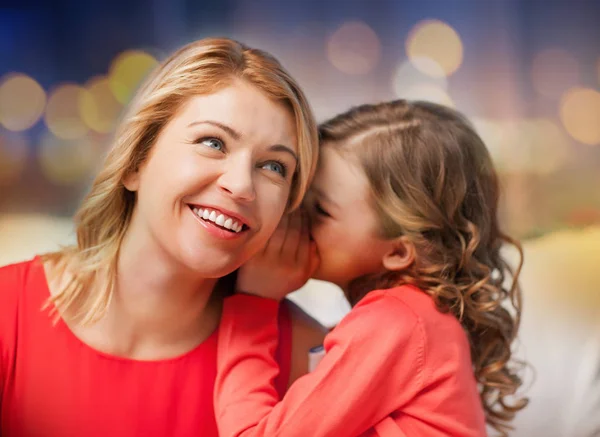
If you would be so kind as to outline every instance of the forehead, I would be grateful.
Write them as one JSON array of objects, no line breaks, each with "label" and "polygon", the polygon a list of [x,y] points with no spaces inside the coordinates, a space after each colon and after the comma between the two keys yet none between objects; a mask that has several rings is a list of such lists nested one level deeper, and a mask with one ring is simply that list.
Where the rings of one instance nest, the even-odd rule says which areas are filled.
[{"label": "forehead", "polygon": [[347,155],[339,152],[332,146],[326,143],[321,147],[318,168],[315,177],[314,183],[315,187],[341,206],[357,206],[360,204],[367,204],[369,197],[369,184],[366,176],[359,164],[352,159],[351,155]]},{"label": "forehead", "polygon": [[294,118],[291,111],[283,104],[272,99],[261,90],[244,80],[235,79],[230,85],[210,94],[193,96],[188,99],[175,115],[173,122],[178,125],[183,126],[196,121],[209,120],[217,121],[230,127],[239,132],[245,137],[274,144],[281,143],[295,147],[296,137]]}]

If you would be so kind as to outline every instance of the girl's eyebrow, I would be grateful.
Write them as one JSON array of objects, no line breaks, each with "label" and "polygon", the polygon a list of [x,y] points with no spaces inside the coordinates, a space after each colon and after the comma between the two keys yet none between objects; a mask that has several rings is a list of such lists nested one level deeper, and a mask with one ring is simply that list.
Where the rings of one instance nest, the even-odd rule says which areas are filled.
[{"label": "girl's eyebrow", "polygon": [[333,200],[317,187],[312,187],[312,190],[316,193],[318,197],[324,199],[326,203],[330,204],[339,209],[339,205],[335,202]]}]

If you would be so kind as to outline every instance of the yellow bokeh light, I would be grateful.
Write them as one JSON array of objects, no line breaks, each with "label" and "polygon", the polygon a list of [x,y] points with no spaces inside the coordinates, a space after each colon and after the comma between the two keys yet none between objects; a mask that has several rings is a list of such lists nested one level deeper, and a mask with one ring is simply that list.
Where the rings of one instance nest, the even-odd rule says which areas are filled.
[{"label": "yellow bokeh light", "polygon": [[499,170],[517,170],[515,163],[519,164],[521,160],[516,158],[512,154],[514,149],[518,147],[518,138],[517,123],[513,121],[508,121],[482,118],[478,117],[469,117],[477,132],[485,144]]},{"label": "yellow bokeh light", "polygon": [[108,78],[99,77],[91,80],[86,84],[85,89],[80,98],[79,107],[81,117],[88,127],[98,133],[107,133],[113,131],[122,108],[121,104],[114,96],[110,88]]},{"label": "yellow bokeh light", "polygon": [[28,154],[28,145],[25,138],[13,134],[4,136],[0,134],[0,186],[9,184],[18,178],[25,168]]},{"label": "yellow bokeh light", "polygon": [[46,102],[46,94],[42,87],[32,78],[23,74],[9,74],[0,82],[0,124],[10,131],[22,131],[31,127],[39,120],[43,113]]},{"label": "yellow bokeh light", "polygon": [[564,91],[578,83],[579,79],[579,67],[577,62],[573,55],[562,49],[547,49],[536,55],[533,61],[531,74],[535,90],[540,94],[547,97],[559,97]]},{"label": "yellow bokeh light", "polygon": [[327,55],[330,62],[339,70],[344,73],[351,75],[363,75],[369,73],[377,64],[380,58],[381,50],[380,42],[376,33],[366,24],[362,22],[349,22],[344,24],[331,35],[327,43]]},{"label": "yellow bokeh light", "polygon": [[88,128],[85,124],[80,115],[79,106],[85,91],[82,87],[74,84],[63,84],[54,90],[49,97],[45,115],[45,121],[48,128],[55,136],[67,140],[81,138],[88,132]]},{"label": "yellow bokeh light", "polygon": [[158,65],[158,61],[151,55],[145,52],[132,50],[121,53],[112,63],[109,72],[109,85],[116,99],[122,104],[127,104],[132,97],[134,92],[148,73]]},{"label": "yellow bokeh light", "polygon": [[498,169],[514,172],[523,172],[544,175],[549,174],[559,169],[567,162],[569,154],[569,140],[556,123],[546,119],[498,120],[484,119],[477,117],[472,117],[472,122],[488,149]]},{"label": "yellow bokeh light", "polygon": [[[393,86],[395,94],[400,98],[408,98],[407,93],[409,89],[419,89],[423,87],[434,87],[446,91],[447,89],[447,78],[443,75],[436,77],[427,76],[422,70],[417,68],[413,62],[407,60],[398,66],[393,77]],[[415,60],[421,66],[442,71],[440,65],[427,58],[419,58]]]},{"label": "yellow bokeh light", "polygon": [[600,145],[600,92],[587,88],[572,88],[562,96],[560,106],[560,118],[566,131],[576,140],[584,144],[591,145]]},{"label": "yellow bokeh light", "polygon": [[522,158],[529,170],[533,173],[542,175],[549,174],[559,169],[567,162],[569,155],[569,139],[555,122],[548,119],[533,119],[520,121],[520,147]]},{"label": "yellow bokeh light", "polygon": [[441,67],[441,71],[423,63],[414,65],[427,75],[434,77],[438,77],[442,74],[448,76],[454,73],[461,66],[463,59],[463,46],[460,37],[456,31],[448,24],[438,20],[426,20],[416,24],[409,34],[406,44],[406,52],[410,60],[422,58],[428,58],[434,61]]},{"label": "yellow bokeh light", "polygon": [[80,181],[91,175],[93,169],[97,158],[97,154],[90,137],[86,137],[74,140],[67,140],[55,137],[51,134],[47,134],[40,142],[39,157],[39,163],[43,173],[48,180],[58,185],[70,185]]},{"label": "yellow bokeh light", "polygon": [[451,107],[455,106],[452,99],[445,90],[435,85],[427,84],[423,84],[410,87],[405,90],[402,98],[410,100],[418,100],[431,102]]}]

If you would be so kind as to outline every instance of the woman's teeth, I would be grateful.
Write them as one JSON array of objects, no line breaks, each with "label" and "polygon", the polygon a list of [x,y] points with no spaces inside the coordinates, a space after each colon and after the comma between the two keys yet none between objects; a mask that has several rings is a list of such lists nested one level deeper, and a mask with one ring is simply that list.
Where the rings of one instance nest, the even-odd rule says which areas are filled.
[{"label": "woman's teeth", "polygon": [[241,231],[244,225],[233,218],[216,211],[208,209],[193,207],[192,211],[200,218],[214,223],[229,230],[237,233]]}]

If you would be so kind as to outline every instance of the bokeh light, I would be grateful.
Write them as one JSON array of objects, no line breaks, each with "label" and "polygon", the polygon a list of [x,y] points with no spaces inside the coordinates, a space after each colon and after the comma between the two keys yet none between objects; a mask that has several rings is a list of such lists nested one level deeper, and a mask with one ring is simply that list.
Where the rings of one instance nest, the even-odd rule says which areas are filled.
[{"label": "bokeh light", "polygon": [[22,131],[31,127],[39,120],[43,113],[46,102],[46,93],[37,81],[27,75],[14,73],[5,76],[0,82],[0,124],[10,131]]},{"label": "bokeh light", "polygon": [[589,88],[572,88],[562,96],[560,104],[560,118],[567,132],[576,140],[584,144],[591,145],[596,145],[600,144],[600,92]]},{"label": "bokeh light", "polygon": [[417,63],[414,65],[424,73],[433,77],[448,76],[454,73],[461,66],[463,59],[463,46],[459,34],[449,25],[439,20],[426,20],[418,23],[412,28],[407,39],[406,46],[406,52],[410,60],[416,60],[422,58],[428,58],[434,61],[441,67],[441,70],[432,67],[431,64]]},{"label": "bokeh light", "polygon": [[515,162],[520,163],[520,159],[517,159],[513,152],[514,150],[519,148],[517,122],[512,120],[500,120],[477,117],[470,117],[472,123],[485,144],[499,170],[518,170],[515,167]]},{"label": "bokeh light", "polygon": [[122,104],[127,104],[142,81],[158,64],[158,61],[151,55],[143,51],[131,50],[124,52],[117,56],[110,66],[109,73],[109,85],[116,99]]},{"label": "bokeh light", "polygon": [[79,139],[65,139],[56,137],[49,133],[41,138],[38,158],[41,170],[47,179],[57,185],[70,185],[81,181],[90,176],[93,172],[98,156],[96,148],[90,136]]},{"label": "bokeh light", "polygon": [[25,137],[20,135],[6,132],[5,134],[0,133],[0,186],[10,184],[20,177],[26,165],[29,147]]},{"label": "bokeh light", "polygon": [[369,73],[377,64],[380,58],[381,48],[379,39],[376,33],[366,24],[362,22],[348,22],[339,27],[330,37],[327,43],[327,55],[329,60],[336,68],[344,73],[351,75],[363,75]]},{"label": "bokeh light", "polygon": [[514,120],[493,120],[476,117],[472,117],[472,122],[484,142],[496,164],[501,171],[520,172],[542,175],[546,175],[558,170],[569,160],[569,139],[555,122],[544,118]]},{"label": "bokeh light", "polygon": [[88,127],[96,132],[103,133],[111,132],[115,127],[119,115],[123,107],[111,91],[108,79],[104,77],[97,77],[89,81],[85,86],[85,90],[81,95],[79,106],[81,117]]},{"label": "bokeh light", "polygon": [[547,49],[536,55],[533,61],[531,70],[533,85],[536,91],[543,96],[557,98],[570,87],[577,85],[579,79],[580,73],[578,64],[574,56],[565,50],[559,49]]},{"label": "bokeh light", "polygon": [[415,91],[434,88],[438,90],[447,91],[447,79],[443,74],[438,76],[432,77],[427,75],[415,65],[421,65],[429,69],[437,69],[442,73],[441,66],[430,59],[426,58],[418,58],[413,62],[407,60],[400,64],[394,73],[392,86],[396,95],[400,98],[408,98],[409,91],[414,95]]},{"label": "bokeh light", "polygon": [[574,210],[569,213],[565,221],[570,225],[579,227],[590,226],[594,224],[600,224],[600,208],[596,208],[587,206],[589,207],[582,207]]},{"label": "bokeh light", "polygon": [[85,91],[83,88],[75,84],[68,83],[59,86],[50,94],[45,114],[45,121],[48,128],[56,137],[67,140],[82,138],[88,132],[88,128],[81,117],[79,107]]},{"label": "bokeh light", "polygon": [[548,119],[535,119],[523,120],[520,124],[520,138],[522,138],[522,144],[520,147],[523,151],[522,159],[526,163],[526,167],[533,173],[542,175],[546,174],[550,174],[558,170],[568,161],[569,155],[569,139],[561,128],[554,122]]}]

